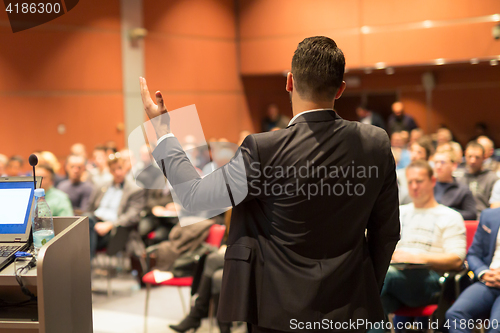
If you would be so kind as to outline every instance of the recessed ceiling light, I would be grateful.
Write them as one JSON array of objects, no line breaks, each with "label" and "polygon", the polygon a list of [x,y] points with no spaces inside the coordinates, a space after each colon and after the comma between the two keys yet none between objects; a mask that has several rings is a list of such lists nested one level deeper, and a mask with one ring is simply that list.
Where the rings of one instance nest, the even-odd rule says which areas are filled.
[{"label": "recessed ceiling light", "polygon": [[492,21],[499,22],[500,20],[500,14],[494,14],[490,17],[492,17]]},{"label": "recessed ceiling light", "polygon": [[435,59],[435,61],[434,61],[436,65],[444,65],[445,63],[445,59],[441,58],[437,58],[439,59]]},{"label": "recessed ceiling light", "polygon": [[369,26],[363,26],[361,28],[360,27],[361,33],[366,34],[370,33],[371,30]]},{"label": "recessed ceiling light", "polygon": [[395,73],[395,69],[393,67],[390,67],[386,68],[386,74],[389,75],[393,75]]},{"label": "recessed ceiling light", "polygon": [[382,69],[386,68],[386,64],[383,62],[379,62],[375,64],[375,68],[378,69]]},{"label": "recessed ceiling light", "polygon": [[424,20],[426,21],[422,21],[424,22],[422,23],[425,28],[431,28],[433,25],[432,21],[428,20]]},{"label": "recessed ceiling light", "polygon": [[471,60],[470,58],[470,63],[476,65],[474,64],[479,64],[479,62],[480,62],[478,58],[472,58]]},{"label": "recessed ceiling light", "polygon": [[498,60],[496,59],[491,59],[490,61],[490,65],[493,66],[497,66],[498,64]]}]

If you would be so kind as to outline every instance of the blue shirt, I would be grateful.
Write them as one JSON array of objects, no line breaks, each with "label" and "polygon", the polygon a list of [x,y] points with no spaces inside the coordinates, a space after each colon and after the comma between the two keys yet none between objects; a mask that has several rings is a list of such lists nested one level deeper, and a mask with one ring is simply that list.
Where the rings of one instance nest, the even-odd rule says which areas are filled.
[{"label": "blue shirt", "polygon": [[118,184],[109,187],[105,193],[101,201],[98,209],[94,213],[94,215],[104,221],[116,221],[118,217],[118,211],[120,203],[123,193],[122,184]]}]

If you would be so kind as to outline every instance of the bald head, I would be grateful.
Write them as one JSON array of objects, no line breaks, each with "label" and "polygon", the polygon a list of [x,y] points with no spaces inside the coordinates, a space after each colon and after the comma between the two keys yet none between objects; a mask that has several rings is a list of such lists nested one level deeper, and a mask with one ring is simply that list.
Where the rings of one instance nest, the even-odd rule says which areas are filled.
[{"label": "bald head", "polygon": [[494,152],[494,145],[493,141],[486,136],[479,136],[476,141],[484,148],[485,152],[485,159],[486,159],[492,156]]},{"label": "bald head", "polygon": [[392,109],[393,113],[397,116],[399,116],[403,114],[403,111],[404,107],[402,102],[396,102],[392,104]]}]

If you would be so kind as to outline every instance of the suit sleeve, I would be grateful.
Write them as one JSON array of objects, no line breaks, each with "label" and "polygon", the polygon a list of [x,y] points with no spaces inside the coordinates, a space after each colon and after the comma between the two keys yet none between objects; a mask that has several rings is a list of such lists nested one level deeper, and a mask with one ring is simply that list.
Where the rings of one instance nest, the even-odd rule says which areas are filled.
[{"label": "suit sleeve", "polygon": [[395,168],[395,162],[390,147],[388,139],[386,139],[384,150],[387,162],[385,170],[384,181],[382,188],[376,200],[369,218],[367,226],[367,238],[368,246],[379,288],[381,290],[395,247],[400,238],[399,204],[398,203],[398,191]]},{"label": "suit sleeve", "polygon": [[479,224],[475,233],[473,241],[470,247],[466,258],[470,268],[477,277],[481,271],[489,270],[488,265],[483,261],[487,254],[484,252],[485,244],[491,235],[486,232],[484,227],[485,223],[488,219],[491,210],[484,210],[481,215]]},{"label": "suit sleeve", "polygon": [[238,149],[231,161],[203,178],[202,179],[187,157],[176,137],[171,137],[164,140],[157,146],[153,153],[155,159],[172,186],[175,194],[183,208],[192,213],[199,213],[204,211],[221,209],[221,213],[230,207],[256,196],[249,191],[249,184],[254,180],[259,180],[261,174],[258,159],[258,149],[256,141],[252,136],[248,136]]}]

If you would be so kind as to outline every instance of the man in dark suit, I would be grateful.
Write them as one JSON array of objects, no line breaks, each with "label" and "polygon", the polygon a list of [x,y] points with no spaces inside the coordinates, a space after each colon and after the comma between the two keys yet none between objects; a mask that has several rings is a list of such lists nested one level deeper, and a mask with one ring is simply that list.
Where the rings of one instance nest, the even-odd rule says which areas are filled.
[{"label": "man in dark suit", "polygon": [[325,37],[311,37],[302,41],[293,55],[291,72],[287,77],[286,89],[290,94],[294,116],[286,129],[247,136],[232,161],[201,179],[189,161],[170,129],[170,121],[161,93],[156,91],[156,105],[151,99],[145,80],[141,77],[141,92],[146,112],[154,125],[159,141],[153,155],[169,179],[180,202],[187,210],[202,210],[218,207],[233,206],[218,316],[221,322],[244,321],[251,325],[252,332],[288,332],[322,330],[346,329],[353,331],[366,331],[364,323],[381,321],[384,315],[380,300],[380,291],[396,244],[400,235],[398,198],[395,167],[387,134],[377,127],[344,120],[333,110],[334,101],[340,97],[346,85],[343,80],[345,57],[332,39]]},{"label": "man in dark suit", "polygon": [[500,320],[500,254],[498,240],[497,241],[500,224],[500,208],[495,209],[485,209],[481,214],[480,221],[467,256],[467,260],[470,268],[479,281],[466,288],[446,314],[447,323],[449,326],[449,332],[453,333],[458,332],[471,332],[469,324],[474,324],[476,319],[490,318],[490,325],[494,325],[492,331],[497,331],[498,323]]}]

